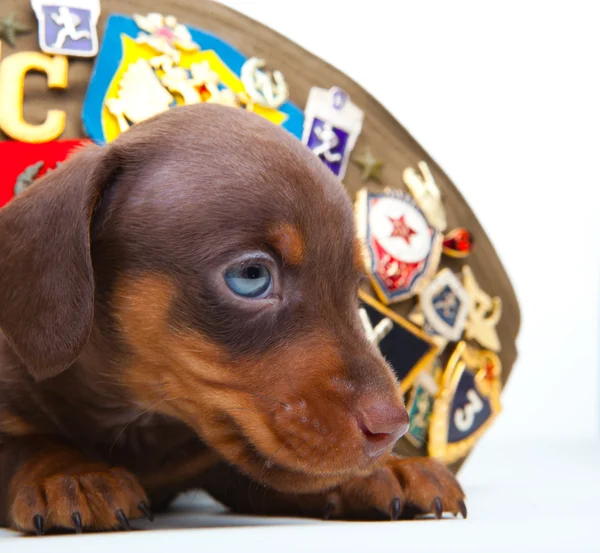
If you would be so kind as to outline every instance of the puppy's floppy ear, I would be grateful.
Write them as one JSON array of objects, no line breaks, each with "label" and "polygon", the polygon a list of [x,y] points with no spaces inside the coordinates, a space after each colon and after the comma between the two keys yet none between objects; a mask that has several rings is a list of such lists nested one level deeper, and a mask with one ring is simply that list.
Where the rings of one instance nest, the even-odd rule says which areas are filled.
[{"label": "puppy's floppy ear", "polygon": [[69,159],[0,210],[0,328],[11,346],[37,381],[59,374],[74,362],[87,342],[91,331],[94,307],[94,283],[90,249],[90,225],[93,212],[103,187],[108,184],[115,169],[107,158],[108,148],[90,145],[72,154]]}]

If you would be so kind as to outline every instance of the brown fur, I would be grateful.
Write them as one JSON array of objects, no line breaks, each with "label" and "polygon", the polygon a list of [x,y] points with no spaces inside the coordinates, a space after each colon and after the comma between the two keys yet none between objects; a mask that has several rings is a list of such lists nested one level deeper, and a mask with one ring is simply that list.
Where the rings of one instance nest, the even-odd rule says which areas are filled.
[{"label": "brown fur", "polygon": [[[342,186],[319,160],[291,135],[254,114],[213,105],[177,108],[136,126],[107,147],[87,146],[0,211],[0,327],[4,336],[0,343],[0,522],[32,533],[36,514],[43,517],[45,528],[78,528],[72,513],[78,513],[85,528],[110,529],[123,522],[114,513],[140,517],[145,500],[158,510],[187,488],[202,487],[234,508],[246,511],[249,481],[267,486],[269,500],[256,512],[322,513],[333,500],[339,516],[350,517],[376,504],[410,496],[421,513],[432,512],[431,493],[442,495],[445,509],[456,510],[463,492],[448,471],[437,464],[441,479],[430,470],[390,456],[391,445],[406,430],[408,421],[397,380],[377,349],[367,341],[357,314],[357,290],[364,268],[355,237],[351,204]],[[265,300],[237,298],[224,283],[223,273],[249,252],[260,257],[273,275],[273,290]],[[374,484],[382,473],[395,482],[391,488]]]}]

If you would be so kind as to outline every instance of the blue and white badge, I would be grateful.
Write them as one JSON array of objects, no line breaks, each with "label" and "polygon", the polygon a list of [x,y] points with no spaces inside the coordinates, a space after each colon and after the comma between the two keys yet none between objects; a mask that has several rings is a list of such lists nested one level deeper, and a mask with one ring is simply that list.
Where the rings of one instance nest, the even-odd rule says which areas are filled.
[{"label": "blue and white badge", "polygon": [[88,58],[96,56],[98,52],[98,43],[97,24],[100,13],[100,5],[99,0],[30,0],[38,21],[38,30],[39,44],[42,51],[51,54]]},{"label": "blue and white badge", "polygon": [[427,322],[437,334],[450,341],[457,341],[461,339],[469,312],[469,297],[461,282],[450,269],[445,268],[419,293],[420,306]]},{"label": "blue and white badge", "polygon": [[310,90],[305,111],[305,117],[302,140],[329,168],[336,175],[342,180],[345,175],[350,155],[362,130],[364,112],[352,103],[347,93],[338,87],[332,87],[330,90],[314,87]]}]

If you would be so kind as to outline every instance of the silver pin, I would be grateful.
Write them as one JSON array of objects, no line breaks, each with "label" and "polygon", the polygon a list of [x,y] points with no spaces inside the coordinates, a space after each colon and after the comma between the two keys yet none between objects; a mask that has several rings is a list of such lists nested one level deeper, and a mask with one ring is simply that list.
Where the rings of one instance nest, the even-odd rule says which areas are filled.
[{"label": "silver pin", "polygon": [[283,103],[287,101],[289,94],[288,86],[283,75],[280,71],[276,70],[271,73],[264,71],[266,60],[255,57],[251,57],[243,65],[241,71],[241,79],[247,93],[253,101],[260,105],[274,109],[279,108]]}]

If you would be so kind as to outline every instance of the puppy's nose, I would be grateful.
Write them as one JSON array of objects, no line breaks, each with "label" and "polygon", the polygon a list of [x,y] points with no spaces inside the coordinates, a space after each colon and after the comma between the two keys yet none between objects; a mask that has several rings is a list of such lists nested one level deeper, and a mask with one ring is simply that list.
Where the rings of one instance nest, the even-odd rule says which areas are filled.
[{"label": "puppy's nose", "polygon": [[381,454],[407,432],[409,428],[409,415],[404,407],[382,399],[372,399],[360,402],[355,414],[359,427],[368,441],[367,452],[370,457],[375,457]]}]

